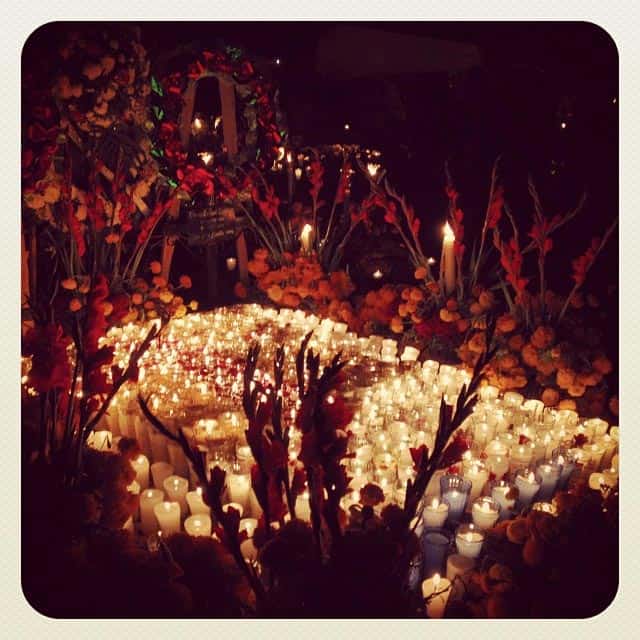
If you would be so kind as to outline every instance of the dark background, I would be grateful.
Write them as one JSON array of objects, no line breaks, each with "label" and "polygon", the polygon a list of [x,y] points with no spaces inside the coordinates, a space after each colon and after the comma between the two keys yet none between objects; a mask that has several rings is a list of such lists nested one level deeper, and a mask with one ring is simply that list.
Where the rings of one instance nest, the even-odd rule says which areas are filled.
[{"label": "dark background", "polygon": [[[584,22],[397,22],[372,23],[284,22],[136,22],[157,74],[161,76],[163,61],[182,46],[196,50],[229,44],[243,48],[256,62],[257,68],[280,88],[279,97],[293,140],[304,144],[354,142],[381,150],[390,180],[414,205],[423,222],[423,240],[426,252],[438,256],[445,213],[444,164],[448,162],[464,208],[467,238],[473,238],[483,221],[492,163],[501,154],[501,174],[507,197],[517,218],[529,229],[532,210],[526,187],[529,172],[535,180],[548,216],[570,209],[586,189],[589,201],[580,217],[557,235],[548,270],[552,288],[562,291],[570,288],[570,259],[584,252],[592,236],[603,232],[618,213],[618,57],[614,42],[600,27]],[[463,70],[447,69],[448,60],[440,60],[441,71],[426,73],[415,72],[416,60],[403,61],[397,50],[385,49],[388,33],[431,38],[478,48],[477,64]],[[318,53],[322,43],[345,24],[372,30],[368,39],[354,39],[345,56],[345,68],[322,69]],[[589,288],[603,296],[610,290],[610,312],[617,311],[618,249],[617,232],[591,273]],[[23,58],[23,70],[46,59],[56,32],[69,28],[71,23],[57,23],[40,28],[28,41]],[[364,61],[381,58],[393,60],[386,72],[350,77],[348,70],[352,58]],[[425,56],[432,55],[437,42],[425,47]]]}]

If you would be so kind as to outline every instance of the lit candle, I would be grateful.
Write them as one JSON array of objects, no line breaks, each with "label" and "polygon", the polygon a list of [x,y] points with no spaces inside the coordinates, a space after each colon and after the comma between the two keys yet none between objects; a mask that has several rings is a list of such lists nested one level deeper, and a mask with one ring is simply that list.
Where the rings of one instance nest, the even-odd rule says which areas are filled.
[{"label": "lit candle", "polygon": [[203,494],[202,488],[198,487],[196,490],[188,492],[186,495],[186,499],[191,515],[205,514],[210,515],[210,509],[203,500],[202,496]]},{"label": "lit candle", "polygon": [[192,536],[200,536],[209,537],[211,536],[212,524],[211,517],[206,514],[197,514],[187,517],[184,523],[184,528],[186,533]]},{"label": "lit candle", "polygon": [[230,257],[226,259],[226,267],[228,271],[232,271],[236,268],[237,264],[237,259],[234,257]]},{"label": "lit candle", "polygon": [[168,497],[169,501],[178,503],[180,506],[181,514],[184,515],[187,513],[187,505],[186,496],[189,484],[187,479],[176,475],[172,475],[164,479],[163,487]]},{"label": "lit candle", "polygon": [[463,476],[466,480],[470,481],[472,485],[470,490],[469,503],[472,503],[481,493],[489,477],[489,472],[485,465],[480,460],[470,460],[463,463]]},{"label": "lit candle", "polygon": [[130,462],[136,474],[136,480],[142,489],[147,489],[149,485],[149,460],[145,455],[141,454]]},{"label": "lit candle", "polygon": [[517,492],[511,484],[505,481],[500,481],[499,483],[493,486],[491,496],[498,504],[500,508],[500,518],[503,519],[508,516],[515,505]]},{"label": "lit candle", "polygon": [[258,525],[258,520],[254,518],[244,518],[240,520],[239,527],[239,532],[246,532],[248,538],[252,538],[256,529]]},{"label": "lit candle", "polygon": [[460,526],[456,533],[456,546],[459,554],[473,559],[477,558],[480,554],[484,540],[484,535],[481,531],[476,529],[474,524],[466,524]]},{"label": "lit candle", "polygon": [[489,529],[494,526],[499,517],[500,511],[500,507],[497,501],[490,497],[485,496],[475,500],[472,507],[472,513],[473,523],[480,529]]},{"label": "lit candle", "polygon": [[303,227],[301,231],[300,238],[301,248],[303,253],[307,254],[311,253],[311,251],[313,240],[313,227],[307,223]]},{"label": "lit candle", "polygon": [[542,501],[547,501],[552,498],[557,487],[561,472],[561,467],[557,464],[552,462],[540,464],[537,469],[537,476],[540,483],[540,487],[538,495],[538,499]]},{"label": "lit candle", "polygon": [[444,614],[451,590],[451,581],[446,578],[442,578],[437,572],[433,577],[422,582],[422,591],[426,612],[429,618],[442,618]]},{"label": "lit candle", "polygon": [[456,266],[454,244],[455,246],[455,236],[448,222],[444,225],[440,271],[441,279],[444,284],[446,294],[449,295],[455,290],[456,282]]},{"label": "lit candle", "polygon": [[615,487],[618,481],[619,476],[618,471],[616,467],[612,467],[607,469],[602,472],[603,481],[606,486],[611,487]]},{"label": "lit candle", "polygon": [[238,512],[239,514],[240,519],[242,518],[244,511],[244,509],[242,505],[237,503],[231,502],[223,505],[222,508],[225,513],[231,508]]},{"label": "lit candle", "polygon": [[140,494],[140,528],[145,535],[149,535],[158,530],[158,522],[152,508],[156,505],[164,500],[164,492],[160,489],[148,489]]},{"label": "lit candle", "polygon": [[87,445],[90,447],[99,451],[111,450],[112,446],[112,439],[113,437],[111,432],[107,430],[100,430],[96,431],[92,431],[87,439]]},{"label": "lit candle", "polygon": [[308,491],[304,491],[302,494],[298,495],[295,506],[296,514],[297,518],[306,521],[310,521],[311,516],[310,505],[310,496]]},{"label": "lit candle", "polygon": [[230,502],[242,505],[243,509],[247,509],[249,501],[249,494],[251,487],[250,474],[228,473],[226,477],[227,495]]},{"label": "lit candle", "polygon": [[180,504],[176,502],[161,501],[153,506],[153,511],[163,535],[168,535],[180,532]]},{"label": "lit candle", "polygon": [[536,479],[535,474],[531,471],[527,469],[519,469],[516,475],[515,483],[519,493],[518,501],[523,507],[527,507],[529,505],[540,488],[540,484]]},{"label": "lit candle", "polygon": [[423,512],[423,523],[426,528],[439,528],[443,527],[449,513],[449,504],[442,502],[436,497],[426,498],[426,503]]}]

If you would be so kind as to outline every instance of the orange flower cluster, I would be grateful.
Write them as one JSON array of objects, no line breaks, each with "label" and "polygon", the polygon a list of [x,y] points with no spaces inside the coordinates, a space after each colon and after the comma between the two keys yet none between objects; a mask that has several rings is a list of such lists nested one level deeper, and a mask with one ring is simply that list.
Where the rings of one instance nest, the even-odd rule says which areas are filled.
[{"label": "orange flower cluster", "polygon": [[391,326],[392,330],[398,307],[400,301],[400,297],[395,287],[390,285],[386,285],[377,290],[372,290],[367,293],[362,302],[358,312],[358,316],[362,325],[361,329],[364,334],[368,334],[376,332],[377,328]]},{"label": "orange flower cluster", "polygon": [[257,287],[266,294],[273,303],[291,308],[308,308],[316,313],[336,320],[345,322],[353,329],[359,324],[348,298],[355,289],[346,271],[336,271],[326,275],[315,256],[296,255],[289,253],[283,254],[283,261],[278,267],[272,268],[267,250],[263,248],[255,249],[253,257],[248,264],[249,271],[256,279]]},{"label": "orange flower cluster", "polygon": [[[586,397],[592,405],[591,409],[595,412],[602,400],[594,389],[592,394],[587,394],[590,388],[596,388],[613,369],[611,361],[599,351],[592,349],[584,350],[569,342],[558,340],[555,329],[550,326],[540,325],[527,337],[519,320],[508,312],[496,318],[496,338],[499,343],[499,348],[486,372],[489,383],[503,390],[524,388],[532,378],[541,388],[541,398],[546,405],[561,408],[576,409],[575,399]],[[479,330],[472,333],[458,350],[458,355],[465,364],[472,367],[485,347],[485,331]]]}]

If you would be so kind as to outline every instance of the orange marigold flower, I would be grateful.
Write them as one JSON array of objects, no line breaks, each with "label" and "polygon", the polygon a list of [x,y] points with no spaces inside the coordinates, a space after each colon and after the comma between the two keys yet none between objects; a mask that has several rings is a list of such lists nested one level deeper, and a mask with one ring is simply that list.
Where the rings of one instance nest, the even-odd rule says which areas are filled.
[{"label": "orange marigold flower", "polygon": [[298,307],[301,301],[300,297],[294,293],[288,293],[283,296],[282,301],[284,305],[291,307]]},{"label": "orange marigold flower", "polygon": [[63,289],[69,290],[73,290],[77,289],[78,285],[78,284],[75,278],[68,278],[61,281],[61,285]]},{"label": "orange marigold flower", "polygon": [[142,304],[143,300],[143,298],[142,294],[138,293],[134,293],[131,298],[133,304],[138,305]]},{"label": "orange marigold flower", "polygon": [[269,254],[267,249],[263,248],[259,248],[254,251],[254,259],[259,260],[257,261],[262,261],[266,260]]},{"label": "orange marigold flower", "polygon": [[422,266],[420,266],[414,271],[414,275],[415,279],[419,280],[423,280],[427,277],[428,271],[426,267]]},{"label": "orange marigold flower", "polygon": [[152,283],[157,287],[161,288],[167,286],[167,282],[165,278],[161,276],[154,276],[152,279]]},{"label": "orange marigold flower", "polygon": [[558,403],[560,399],[560,395],[558,391],[554,388],[548,387],[542,392],[541,399],[545,405],[550,407],[554,406]]},{"label": "orange marigold flower", "polygon": [[394,316],[391,321],[390,326],[392,332],[397,333],[402,333],[404,329],[402,318],[398,317],[399,316]]},{"label": "orange marigold flower", "polygon": [[154,274],[160,274],[162,270],[162,266],[160,262],[158,261],[152,261],[150,264],[150,269],[153,275]]},{"label": "orange marigold flower", "polygon": [[270,299],[275,302],[280,302],[283,298],[284,293],[282,288],[279,285],[275,284],[267,289],[267,294]]},{"label": "orange marigold flower", "polygon": [[496,330],[502,333],[508,333],[512,331],[516,328],[516,321],[514,317],[509,313],[505,313],[498,317],[496,323]]},{"label": "orange marigold flower", "polygon": [[181,275],[179,279],[179,283],[180,287],[188,289],[192,287],[192,282],[191,278],[187,275]]},{"label": "orange marigold flower", "polygon": [[83,305],[80,299],[73,297],[70,302],[69,307],[70,311],[75,312],[80,310],[83,306]]},{"label": "orange marigold flower", "polygon": [[534,332],[531,338],[531,342],[537,349],[546,349],[552,345],[555,339],[555,332],[552,327],[539,326]]},{"label": "orange marigold flower", "polygon": [[607,358],[603,356],[599,356],[593,361],[592,365],[594,369],[604,375],[607,375],[612,372],[613,368],[611,361]]}]

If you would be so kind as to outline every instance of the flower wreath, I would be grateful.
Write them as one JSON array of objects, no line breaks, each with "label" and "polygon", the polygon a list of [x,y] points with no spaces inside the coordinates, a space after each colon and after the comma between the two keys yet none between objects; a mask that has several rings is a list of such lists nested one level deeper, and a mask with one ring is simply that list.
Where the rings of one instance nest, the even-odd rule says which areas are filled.
[{"label": "flower wreath", "polygon": [[[187,72],[179,71],[168,74],[160,82],[153,76],[151,82],[152,96],[154,104],[152,109],[155,120],[156,143],[151,152],[161,164],[170,182],[176,181],[188,165],[188,152],[181,143],[179,121],[185,101],[184,95],[191,82],[210,75],[232,81],[236,94],[242,105],[242,114],[248,126],[243,147],[232,162],[237,165],[249,161],[255,161],[262,169],[278,155],[278,149],[287,133],[280,125],[282,118],[277,105],[276,92],[272,85],[256,72],[252,63],[241,55],[241,50],[228,47],[223,51],[202,51],[187,68]],[[225,162],[217,157],[209,168],[219,176],[224,169]]]}]

